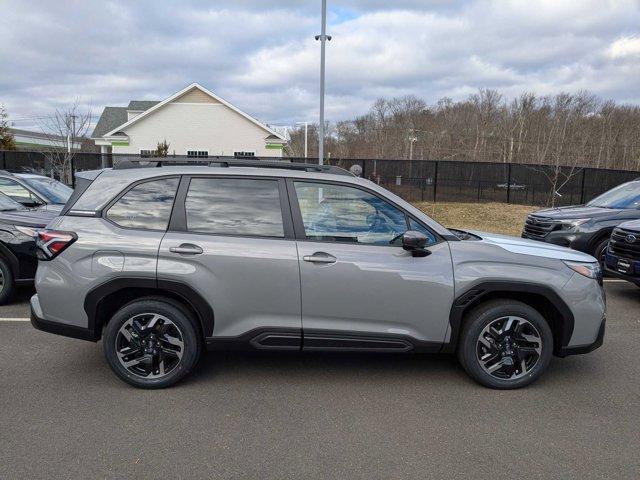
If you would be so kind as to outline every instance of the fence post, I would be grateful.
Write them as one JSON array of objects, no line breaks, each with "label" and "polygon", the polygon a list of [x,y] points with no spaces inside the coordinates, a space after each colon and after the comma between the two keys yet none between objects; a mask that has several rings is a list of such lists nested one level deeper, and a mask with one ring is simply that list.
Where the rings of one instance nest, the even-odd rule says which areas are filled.
[{"label": "fence post", "polygon": [[72,156],[71,159],[70,163],[71,177],[71,185],[74,190],[75,188],[75,182],[76,184],[75,177],[75,165],[74,156]]},{"label": "fence post", "polygon": [[361,162],[362,170],[362,178],[366,179],[367,178],[366,173],[366,164],[367,162],[364,158]]},{"label": "fence post", "polygon": [[1,165],[2,165],[1,169],[5,170],[6,168],[6,156],[5,158],[6,152],[2,151],[0,151],[0,155],[2,160]]},{"label": "fence post", "polygon": [[435,168],[433,184],[433,202],[436,203],[437,186],[438,174],[438,165],[439,163],[436,159],[435,164]]},{"label": "fence post", "polygon": [[507,190],[507,201],[508,205],[510,203],[511,185],[512,182],[511,179],[512,163],[509,163],[508,166],[508,171]]},{"label": "fence post", "polygon": [[585,190],[585,180],[586,168],[584,168],[582,172],[581,186],[580,199],[580,204],[584,204]]},{"label": "fence post", "polygon": [[482,169],[480,165],[479,164],[476,168],[478,168],[478,177],[477,196],[477,200],[478,204],[480,202],[481,192]]}]

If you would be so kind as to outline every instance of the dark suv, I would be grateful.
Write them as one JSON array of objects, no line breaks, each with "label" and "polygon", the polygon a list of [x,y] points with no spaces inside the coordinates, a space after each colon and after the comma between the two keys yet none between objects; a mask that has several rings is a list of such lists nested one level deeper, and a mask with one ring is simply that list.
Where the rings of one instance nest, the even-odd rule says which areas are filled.
[{"label": "dark suv", "polygon": [[610,239],[608,247],[605,251],[605,266],[607,273],[627,280],[640,286],[640,221],[630,221],[622,224],[614,229]]},{"label": "dark suv", "polygon": [[593,255],[604,265],[605,248],[615,227],[626,221],[640,219],[640,180],[635,180],[620,185],[602,194],[584,205],[571,206],[539,210],[529,215],[526,220],[522,237],[546,242],[575,249]]}]

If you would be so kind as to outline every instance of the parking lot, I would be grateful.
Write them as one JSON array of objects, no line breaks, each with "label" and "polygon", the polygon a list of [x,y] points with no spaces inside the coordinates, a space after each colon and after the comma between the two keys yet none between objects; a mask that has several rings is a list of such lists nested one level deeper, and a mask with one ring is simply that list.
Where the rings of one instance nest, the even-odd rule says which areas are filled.
[{"label": "parking lot", "polygon": [[16,304],[0,307],[0,406],[0,478],[364,478],[521,478],[524,470],[527,478],[637,478],[640,474],[640,423],[638,412],[640,405],[640,289],[624,282],[607,280],[608,322],[604,346],[590,355],[553,360],[549,371],[537,384],[519,391],[492,391],[474,384],[452,358],[417,355],[400,356],[382,355],[208,353],[194,374],[174,388],[160,391],[135,390],[118,380],[104,361],[100,345],[42,333],[20,319],[28,316],[25,290]]}]

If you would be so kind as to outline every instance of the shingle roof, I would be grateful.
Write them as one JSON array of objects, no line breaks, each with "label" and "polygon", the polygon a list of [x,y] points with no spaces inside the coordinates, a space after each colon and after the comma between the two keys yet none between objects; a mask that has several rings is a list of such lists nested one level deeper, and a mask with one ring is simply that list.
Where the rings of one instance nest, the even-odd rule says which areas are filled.
[{"label": "shingle roof", "polygon": [[115,128],[127,122],[127,110],[145,111],[159,103],[159,101],[131,101],[127,107],[105,107],[102,114],[99,119],[90,138],[96,138],[101,137]]},{"label": "shingle roof", "polygon": [[129,110],[140,111],[144,111],[154,106],[159,103],[161,102],[159,101],[130,101],[130,102],[127,108]]},{"label": "shingle roof", "polygon": [[99,138],[115,128],[127,122],[127,107],[105,107],[102,114],[99,119],[90,138]]}]

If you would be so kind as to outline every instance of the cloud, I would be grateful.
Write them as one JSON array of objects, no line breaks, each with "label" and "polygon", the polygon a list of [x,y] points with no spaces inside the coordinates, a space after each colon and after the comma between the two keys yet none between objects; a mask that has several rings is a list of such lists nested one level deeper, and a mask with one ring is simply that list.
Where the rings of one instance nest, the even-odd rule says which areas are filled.
[{"label": "cloud", "polygon": [[[91,104],[98,115],[104,105],[125,105],[131,99],[161,99],[196,80],[251,114],[273,124],[291,124],[298,120],[317,120],[318,98],[319,44],[312,39],[319,29],[319,1],[239,0],[222,4],[203,0],[155,2],[147,1],[41,2],[5,2],[0,19],[0,102],[6,104],[12,118],[27,118],[45,115],[78,97]],[[380,96],[415,94],[432,103],[444,95],[459,99],[480,88],[495,88],[512,97],[524,91],[547,93],[587,89],[602,96],[624,102],[640,102],[638,83],[640,76],[640,6],[637,1],[564,0],[471,0],[467,1],[423,0],[346,0],[330,3],[328,32],[334,37],[327,47],[327,119],[338,120],[366,112],[370,104]],[[22,119],[15,126],[26,127],[30,121]]]}]

